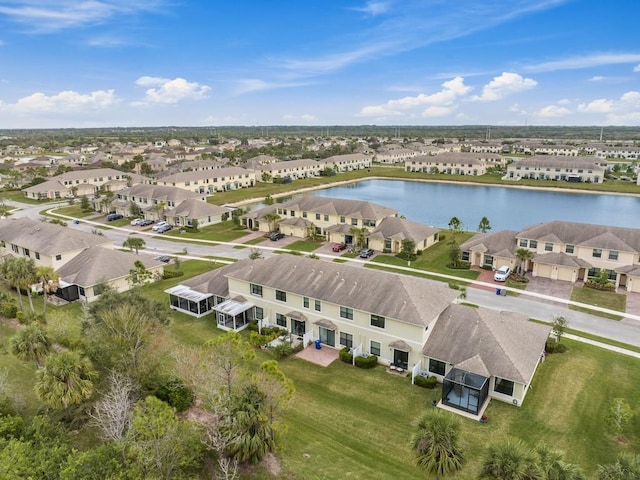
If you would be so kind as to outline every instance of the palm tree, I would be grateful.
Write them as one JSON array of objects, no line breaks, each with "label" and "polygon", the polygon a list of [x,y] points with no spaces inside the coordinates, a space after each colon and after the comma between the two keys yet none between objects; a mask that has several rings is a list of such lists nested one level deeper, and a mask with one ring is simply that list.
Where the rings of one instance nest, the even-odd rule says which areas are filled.
[{"label": "palm tree", "polygon": [[23,361],[34,361],[37,368],[40,368],[42,359],[49,353],[51,347],[51,343],[46,333],[36,322],[20,330],[11,338],[10,343],[11,352],[18,358]]},{"label": "palm tree", "polygon": [[483,216],[478,226],[478,230],[482,233],[486,233],[487,231],[491,229],[490,223],[488,218],[485,216]]},{"label": "palm tree", "polygon": [[85,357],[80,356],[78,352],[68,350],[52,354],[47,357],[43,369],[37,372],[37,381],[35,387],[37,396],[44,402],[54,408],[65,409],[67,419],[69,419],[70,407],[81,403],[89,398],[93,394],[94,382],[97,378],[97,374],[93,369],[91,362]]},{"label": "palm tree", "polygon": [[498,443],[490,445],[487,451],[482,468],[482,476],[486,478],[501,480],[544,480],[544,474],[537,461],[536,455],[532,452],[519,440],[508,438]]},{"label": "palm tree", "polygon": [[164,201],[160,201],[153,206],[153,210],[156,212],[159,221],[164,220],[164,212],[167,205],[168,204]]},{"label": "palm tree", "polygon": [[268,213],[263,216],[263,219],[268,223],[270,232],[271,231],[275,231],[277,223],[281,218],[277,213]]},{"label": "palm tree", "polygon": [[144,239],[137,237],[133,237],[129,236],[123,243],[123,247],[127,248],[131,251],[135,250],[137,256],[138,254],[140,249],[144,248],[145,244],[145,243]]},{"label": "palm tree", "polygon": [[526,270],[528,266],[528,261],[533,258],[533,252],[526,248],[518,248],[515,253],[516,257],[518,261],[518,274],[523,275]]},{"label": "palm tree", "polygon": [[34,311],[33,305],[30,293],[30,287],[35,281],[35,263],[33,259],[24,257],[8,257],[3,261],[1,268],[2,274],[9,284],[17,290],[19,306],[21,310],[24,310],[23,306],[21,293],[23,288],[27,290],[31,311]]},{"label": "palm tree", "polygon": [[57,272],[53,268],[49,266],[40,266],[36,268],[36,275],[41,285],[43,292],[43,316],[46,315],[46,311],[47,301],[48,296],[51,292],[56,290],[58,286],[59,276]]},{"label": "palm tree", "polygon": [[543,473],[544,480],[585,480],[585,477],[580,468],[573,464],[564,462],[564,452],[551,449],[544,444],[540,444],[534,449],[538,457],[538,461]]},{"label": "palm tree", "polygon": [[413,449],[417,458],[417,464],[438,479],[441,475],[446,475],[456,472],[461,468],[464,461],[464,456],[458,444],[459,426],[458,420],[448,414],[438,411],[429,411],[418,420],[418,429],[413,438]]},{"label": "palm tree", "polygon": [[363,227],[364,228],[351,227],[348,233],[356,240],[355,243],[356,247],[361,248],[365,248],[365,241],[366,235],[369,231]]}]

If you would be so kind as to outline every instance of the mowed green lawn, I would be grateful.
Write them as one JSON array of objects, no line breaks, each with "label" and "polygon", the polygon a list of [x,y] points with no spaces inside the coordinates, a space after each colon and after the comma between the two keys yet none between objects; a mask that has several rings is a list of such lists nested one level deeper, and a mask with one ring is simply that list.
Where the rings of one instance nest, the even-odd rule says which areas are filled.
[{"label": "mowed green lawn", "polygon": [[[175,228],[163,234],[168,237],[180,237],[181,240],[196,239],[223,242],[232,242],[241,237],[246,235],[248,231],[237,227],[231,220],[200,228],[196,233],[190,229],[185,229]],[[184,234],[180,232],[184,230]]]}]

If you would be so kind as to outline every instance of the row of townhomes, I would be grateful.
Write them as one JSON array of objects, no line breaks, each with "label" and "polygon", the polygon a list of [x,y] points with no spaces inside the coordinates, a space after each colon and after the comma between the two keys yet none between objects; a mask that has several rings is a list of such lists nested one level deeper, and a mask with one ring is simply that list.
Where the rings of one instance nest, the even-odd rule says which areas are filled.
[{"label": "row of townhomes", "polygon": [[396,210],[370,202],[307,195],[298,197],[281,204],[276,204],[250,212],[241,217],[242,224],[249,229],[267,232],[277,229],[285,235],[304,238],[313,234],[321,236],[330,242],[352,244],[357,242],[356,237],[361,234],[365,236],[367,248],[396,254],[402,250],[402,240],[412,240],[415,244],[415,251],[428,248],[439,240],[439,229],[412,222],[399,216]]},{"label": "row of townhomes", "polygon": [[605,176],[606,168],[598,164],[593,158],[587,157],[536,156],[519,159],[508,166],[505,179],[512,180],[518,180],[522,178],[530,179],[596,183],[603,183]]},{"label": "row of townhomes", "polygon": [[202,274],[167,290],[171,308],[196,317],[213,318],[219,329],[241,331],[253,320],[263,325],[278,326],[306,344],[316,340],[331,348],[349,348],[355,355],[376,355],[380,363],[417,375],[434,375],[443,383],[442,405],[480,416],[490,398],[521,405],[532,382],[537,367],[544,358],[544,347],[551,328],[529,322],[523,315],[465,306],[458,303],[459,292],[442,284],[418,278],[295,256],[275,256],[265,260],[246,260]]},{"label": "row of townhomes", "polygon": [[453,152],[449,153],[442,153],[438,155],[431,155],[414,157],[410,160],[405,161],[405,171],[410,172],[435,173],[442,173],[458,175],[483,175],[487,173],[487,168],[496,166],[500,167],[506,164],[507,159],[501,155],[490,153],[478,153]]},{"label": "row of townhomes", "polygon": [[145,256],[140,256],[115,249],[112,241],[102,236],[92,234],[50,223],[21,218],[19,219],[0,219],[0,256],[11,255],[15,257],[25,257],[33,259],[36,266],[52,267],[59,274],[59,282],[56,296],[67,301],[79,300],[89,302],[95,300],[106,287],[121,291],[128,290],[131,286],[131,272],[136,268],[135,261],[140,261],[148,273],[148,281],[162,277],[164,264]]},{"label": "row of townhomes", "polygon": [[531,258],[524,261],[523,268],[534,276],[577,283],[595,277],[603,270],[607,272],[609,279],[615,283],[616,288],[623,288],[630,292],[640,292],[640,230],[629,228],[605,226],[577,223],[554,221],[528,227],[519,232],[505,230],[491,233],[478,234],[460,245],[464,261],[469,261],[472,266],[483,266],[495,269],[502,265],[508,265],[515,269],[519,261],[516,254],[518,249],[525,249],[531,251]]}]

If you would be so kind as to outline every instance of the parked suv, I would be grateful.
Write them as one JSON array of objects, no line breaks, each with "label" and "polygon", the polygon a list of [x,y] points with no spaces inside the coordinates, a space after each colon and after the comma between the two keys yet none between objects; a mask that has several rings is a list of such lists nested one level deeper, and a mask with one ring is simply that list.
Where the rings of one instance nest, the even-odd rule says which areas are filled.
[{"label": "parked suv", "polygon": [[495,272],[494,276],[494,280],[500,282],[506,282],[506,281],[509,276],[511,272],[510,267],[508,266],[502,266]]},{"label": "parked suv", "polygon": [[158,231],[163,228],[170,225],[165,221],[161,221],[154,225],[152,228],[153,231]]},{"label": "parked suv", "polygon": [[173,228],[171,225],[167,224],[166,225],[162,225],[157,229],[156,230],[157,233],[164,233],[172,229]]},{"label": "parked suv", "polygon": [[115,213],[114,213],[107,215],[106,219],[107,219],[108,222],[118,220],[124,218],[123,215]]},{"label": "parked suv", "polygon": [[359,254],[359,257],[362,258],[367,258],[371,257],[374,253],[375,252],[371,249],[367,248],[366,249],[362,249]]},{"label": "parked suv", "polygon": [[284,238],[284,234],[280,232],[272,232],[269,237],[271,241],[276,241],[280,239]]},{"label": "parked suv", "polygon": [[333,244],[332,251],[335,252],[340,252],[346,249],[347,247],[348,246],[344,243],[339,243],[334,245]]}]

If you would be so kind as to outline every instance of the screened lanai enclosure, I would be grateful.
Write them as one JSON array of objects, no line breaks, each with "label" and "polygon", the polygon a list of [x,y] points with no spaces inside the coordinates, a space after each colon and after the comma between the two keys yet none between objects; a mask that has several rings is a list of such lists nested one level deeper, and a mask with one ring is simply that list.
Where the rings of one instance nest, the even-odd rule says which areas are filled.
[{"label": "screened lanai enclosure", "polygon": [[443,381],[442,404],[476,415],[479,414],[488,396],[489,378],[463,370],[454,367],[448,372]]}]

